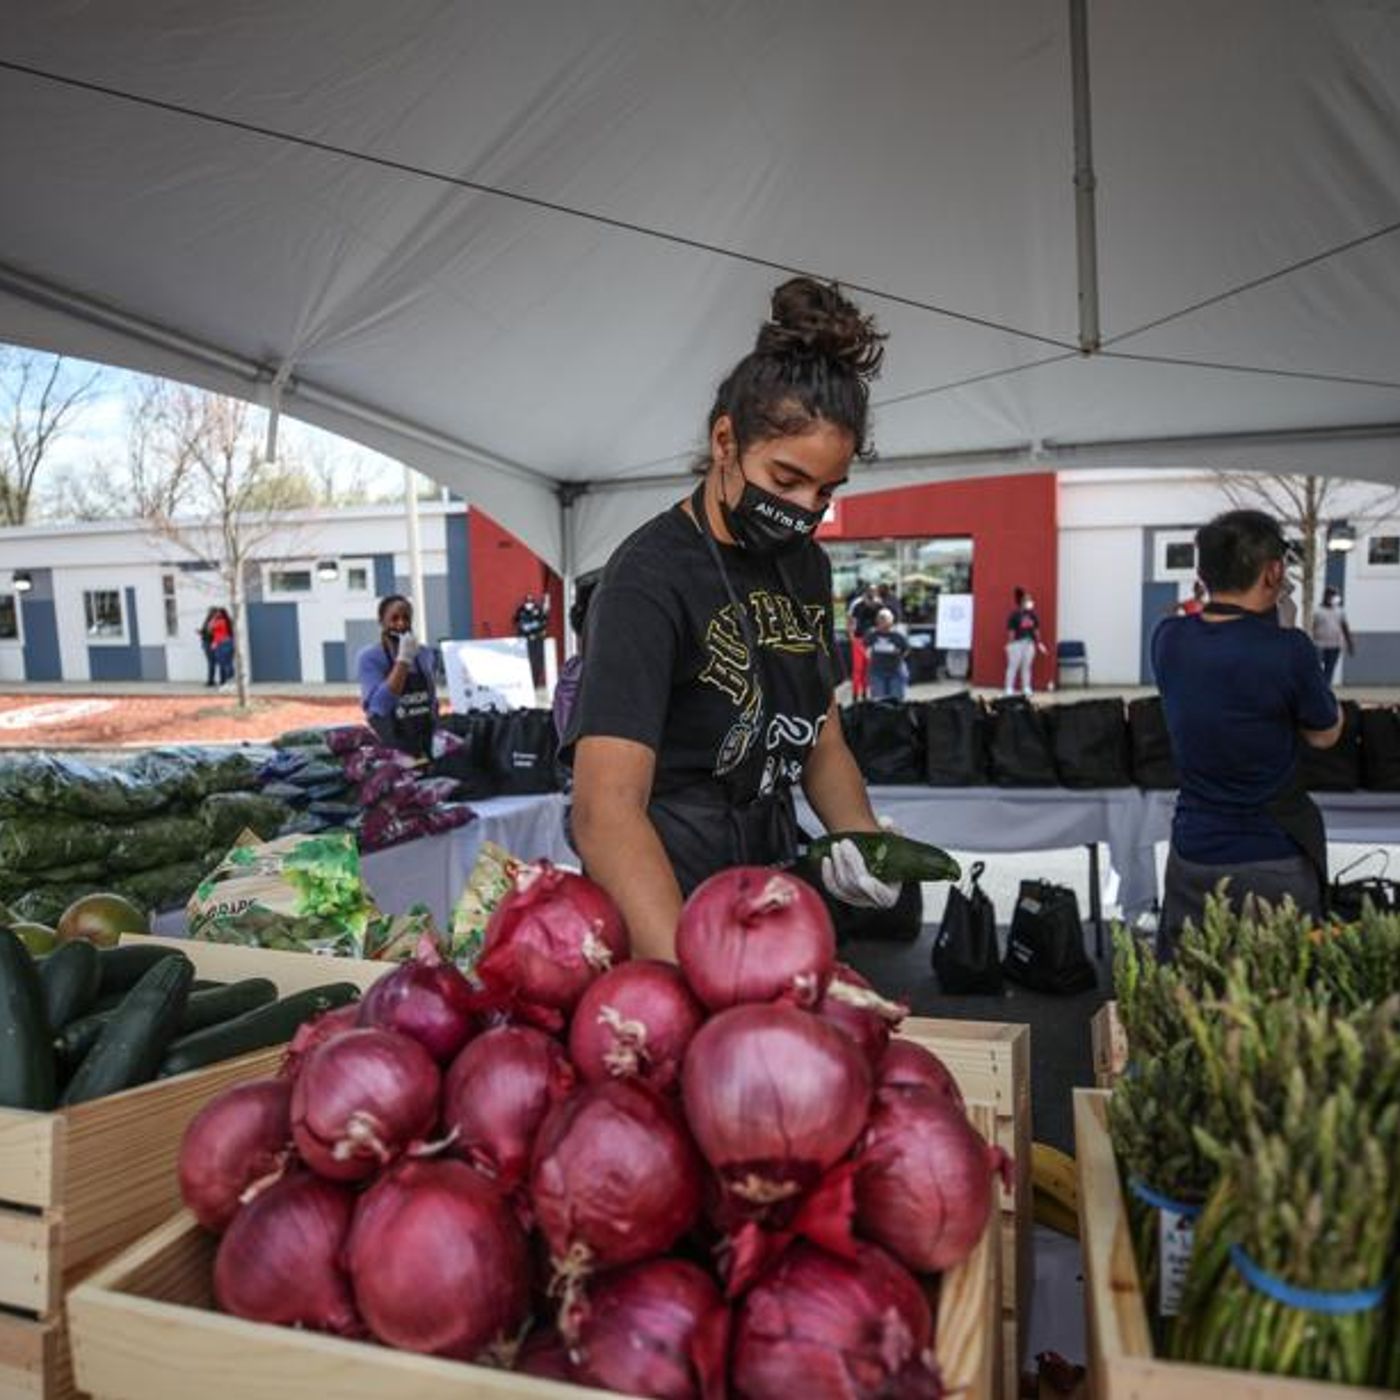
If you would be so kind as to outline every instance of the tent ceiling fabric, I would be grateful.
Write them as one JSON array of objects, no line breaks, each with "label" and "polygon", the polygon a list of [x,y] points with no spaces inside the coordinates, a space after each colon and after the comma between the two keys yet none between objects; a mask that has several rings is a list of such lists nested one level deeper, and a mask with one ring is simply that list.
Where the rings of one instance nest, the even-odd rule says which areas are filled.
[{"label": "tent ceiling fabric", "polygon": [[[171,0],[7,6],[0,84],[0,335],[266,399],[270,374],[288,364],[294,380],[283,410],[367,442],[464,491],[556,565],[595,566],[647,504],[676,494],[648,479],[676,476],[696,452],[713,385],[750,342],[781,268],[803,268],[853,284],[890,333],[886,372],[876,386],[876,443],[896,469],[856,475],[863,489],[965,469],[980,454],[1173,465],[1218,460],[1206,437],[1379,425],[1367,447],[1340,452],[1325,433],[1261,454],[1259,463],[1399,477],[1400,388],[1400,6],[1392,0],[1088,0],[1104,355],[1078,357],[1068,5],[1036,0],[877,0],[859,7],[833,0],[554,0],[246,1],[202,8]],[[587,481],[639,488],[584,497],[570,560],[553,485]],[[245,129],[251,125],[563,207],[549,209]],[[147,99],[145,104],[15,70],[14,64]]]}]

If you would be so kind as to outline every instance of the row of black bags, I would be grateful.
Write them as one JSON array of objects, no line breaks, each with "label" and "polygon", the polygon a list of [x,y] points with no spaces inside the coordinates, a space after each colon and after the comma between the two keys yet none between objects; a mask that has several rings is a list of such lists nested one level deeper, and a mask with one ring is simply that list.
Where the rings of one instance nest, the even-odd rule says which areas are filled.
[{"label": "row of black bags", "polygon": [[[841,711],[846,739],[867,781],[882,784],[924,784],[943,787],[969,786],[1175,789],[1179,784],[1160,698],[1154,694],[1125,703],[1116,696],[1040,708],[1018,695],[985,703],[966,691],[924,702],[862,701]],[[1400,710],[1393,706],[1363,707],[1343,700],[1344,732],[1332,749],[1301,748],[1300,765],[1305,784],[1313,791],[1400,791]]]},{"label": "row of black bags", "polygon": [[557,738],[551,710],[522,708],[509,711],[478,710],[441,716],[438,725],[460,739],[461,745],[435,760],[432,769],[437,775],[454,777],[460,783],[458,797],[467,800],[496,796],[548,793],[560,787],[557,759]]},{"label": "row of black bags", "polygon": [[1040,880],[1024,880],[1020,885],[1004,958],[999,954],[994,906],[979,883],[985,864],[977,861],[971,868],[968,891],[952,885],[930,958],[943,992],[950,995],[1001,993],[1004,978],[1040,992],[1069,995],[1094,989],[1098,978],[1085,950],[1084,931],[1074,890]]}]

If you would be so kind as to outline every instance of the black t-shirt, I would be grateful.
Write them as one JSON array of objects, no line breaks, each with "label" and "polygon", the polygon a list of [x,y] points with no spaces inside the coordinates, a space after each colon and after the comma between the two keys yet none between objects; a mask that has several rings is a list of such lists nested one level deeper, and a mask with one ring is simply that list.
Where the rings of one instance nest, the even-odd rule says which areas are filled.
[{"label": "black t-shirt", "polygon": [[860,596],[848,606],[848,614],[854,627],[856,635],[862,639],[874,628],[878,611],[882,605],[877,601],[869,601]]},{"label": "black t-shirt", "polygon": [[547,614],[539,603],[531,601],[521,603],[514,616],[514,622],[519,636],[531,639],[545,635],[548,624]]},{"label": "black t-shirt", "polygon": [[1038,617],[1034,610],[1022,608],[1014,611],[1008,617],[1007,628],[1015,640],[1019,641],[1036,639],[1039,628]]},{"label": "black t-shirt", "polygon": [[722,782],[742,802],[795,782],[824,724],[834,681],[830,564],[819,546],[809,542],[782,558],[790,594],[774,561],[722,544],[717,545],[734,594],[746,611],[763,660],[758,674],[716,565],[696,522],[678,505],[642,526],[612,555],[590,605],[579,694],[569,722],[568,745],[587,736],[621,737],[643,743],[657,752],[655,794],[708,781]]},{"label": "black t-shirt", "polygon": [[871,671],[882,676],[896,674],[908,650],[908,642],[904,635],[893,630],[881,632],[876,628],[866,638]]}]

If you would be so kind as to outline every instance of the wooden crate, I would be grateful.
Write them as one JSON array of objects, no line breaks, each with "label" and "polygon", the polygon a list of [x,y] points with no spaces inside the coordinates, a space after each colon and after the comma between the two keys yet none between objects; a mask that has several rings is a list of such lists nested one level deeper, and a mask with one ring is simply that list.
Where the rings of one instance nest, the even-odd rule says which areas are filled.
[{"label": "wooden crate", "polygon": [[1109,1000],[1094,1013],[1090,1025],[1092,1060],[1095,1084],[1099,1089],[1111,1089],[1122,1074],[1127,1062],[1129,1051],[1126,1033],[1119,1017],[1115,1001]]},{"label": "wooden crate", "polygon": [[[542,1400],[602,1396],[606,1392],[294,1330],[247,1322],[212,1311],[211,1278],[215,1242],[183,1211],[71,1292],[69,1306],[78,1385],[105,1400],[300,1400],[332,1395],[338,1400],[458,1400]],[[994,1213],[978,1249],[938,1285],[936,1349],[948,1389],[969,1400],[996,1400],[1000,1394],[996,1347],[999,1312],[996,1283],[998,1219]]]},{"label": "wooden crate", "polygon": [[1034,1275],[1031,1179],[1030,1029],[1021,1024],[910,1017],[901,1026],[901,1034],[931,1050],[950,1068],[967,1100],[992,1106],[996,1118],[991,1138],[1011,1156],[1015,1165],[1013,1186],[1001,1189],[1001,1280],[1003,1323],[1002,1356],[1004,1393],[1009,1397],[1018,1394],[1024,1324]]},{"label": "wooden crate", "polygon": [[1158,1359],[1154,1356],[1146,1306],[1137,1267],[1129,1221],[1107,1122],[1108,1093],[1101,1090],[1074,1090],[1077,1171],[1092,1393],[1096,1400],[1177,1400],[1182,1396],[1209,1395],[1215,1400],[1362,1400],[1396,1393]]},{"label": "wooden crate", "polygon": [[[65,1400],[73,1394],[62,1308],[63,1293],[97,1265],[171,1215],[179,1203],[174,1161],[186,1123],[203,1104],[230,1084],[275,1071],[283,1050],[270,1049],[198,1071],[48,1114],[0,1109],[0,1400],[18,1396]],[[367,986],[387,969],[382,965],[179,940],[133,938],[125,941],[166,944],[190,956],[200,977],[223,980],[266,975],[283,994],[339,979]]]}]

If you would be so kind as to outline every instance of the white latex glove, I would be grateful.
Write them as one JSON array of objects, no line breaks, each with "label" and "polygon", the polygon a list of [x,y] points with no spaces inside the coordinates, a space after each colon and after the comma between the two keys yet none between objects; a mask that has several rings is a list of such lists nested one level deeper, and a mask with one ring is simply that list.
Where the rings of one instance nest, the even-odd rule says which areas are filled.
[{"label": "white latex glove", "polygon": [[395,660],[398,662],[411,665],[419,652],[420,644],[411,632],[399,634]]},{"label": "white latex glove", "polygon": [[828,856],[823,857],[821,869],[823,885],[833,897],[853,907],[887,909],[893,907],[899,898],[902,885],[878,880],[868,870],[859,849],[854,842],[844,839],[834,843]]}]

